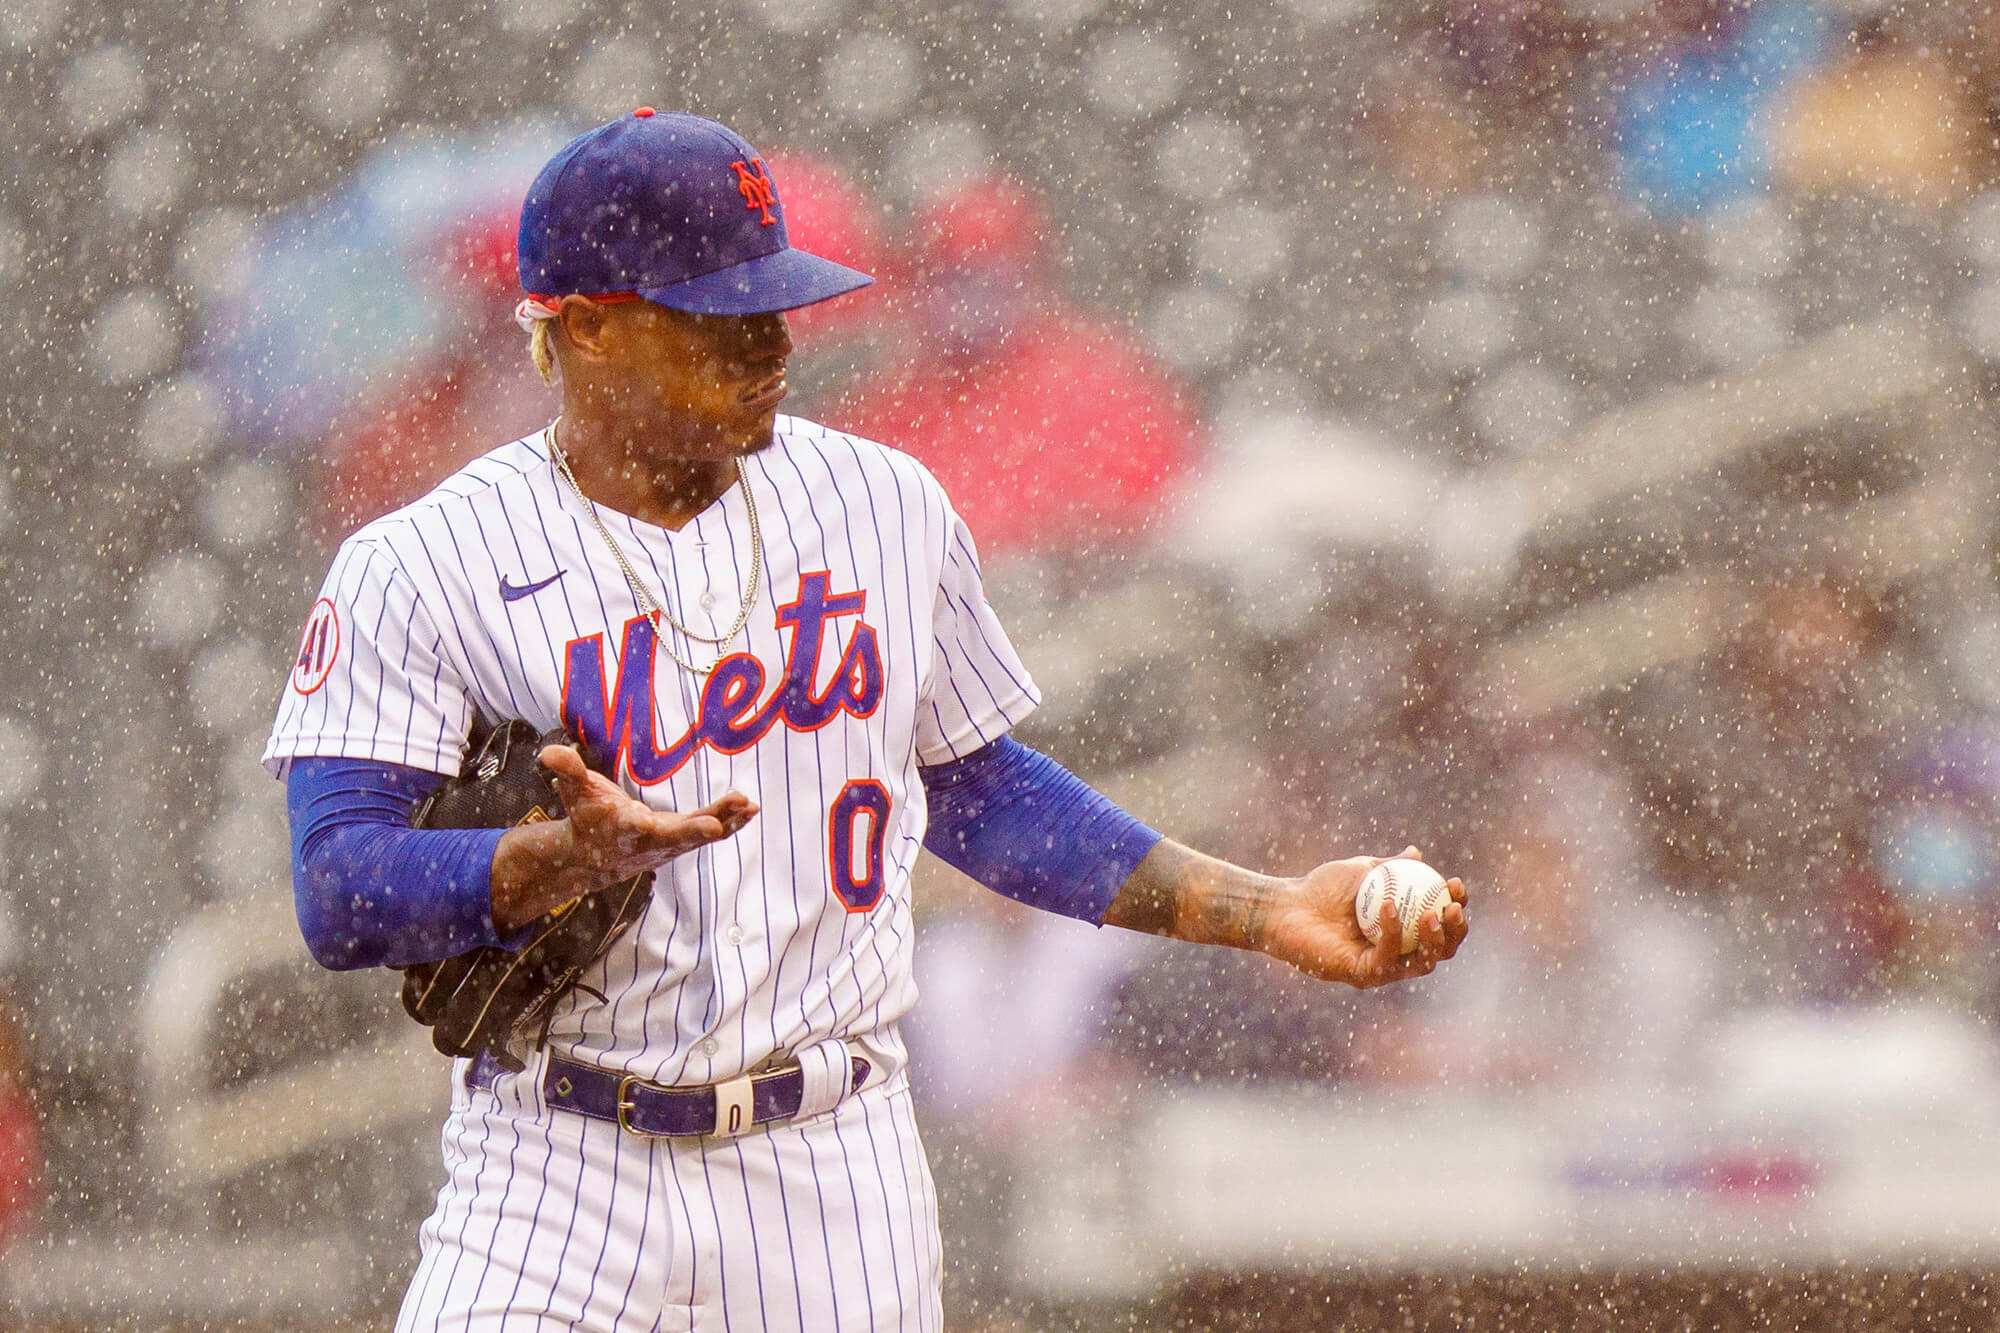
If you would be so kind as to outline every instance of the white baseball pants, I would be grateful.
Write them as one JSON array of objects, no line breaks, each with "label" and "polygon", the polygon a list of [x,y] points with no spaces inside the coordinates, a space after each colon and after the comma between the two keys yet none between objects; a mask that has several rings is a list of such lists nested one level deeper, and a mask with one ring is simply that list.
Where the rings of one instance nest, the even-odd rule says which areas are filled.
[{"label": "white baseball pants", "polygon": [[852,1094],[831,1111],[806,1121],[778,1122],[736,1138],[644,1139],[601,1121],[541,1106],[538,1060],[524,1074],[500,1074],[491,1090],[466,1090],[459,1061],[443,1141],[447,1179],[421,1232],[421,1260],[401,1308],[396,1333],[549,1333],[564,1329],[601,1333],[839,1333],[942,1333],[941,1274],[935,1191],[914,1122],[906,1072]]}]

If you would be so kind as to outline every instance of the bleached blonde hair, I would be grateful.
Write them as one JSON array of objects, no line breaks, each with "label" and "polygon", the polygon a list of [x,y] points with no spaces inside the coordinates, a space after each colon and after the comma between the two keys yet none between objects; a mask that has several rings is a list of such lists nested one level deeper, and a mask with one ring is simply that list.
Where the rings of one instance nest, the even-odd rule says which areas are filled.
[{"label": "bleached blonde hair", "polygon": [[536,319],[529,335],[530,343],[529,349],[532,362],[546,384],[553,385],[555,373],[556,361],[551,332],[552,319]]}]

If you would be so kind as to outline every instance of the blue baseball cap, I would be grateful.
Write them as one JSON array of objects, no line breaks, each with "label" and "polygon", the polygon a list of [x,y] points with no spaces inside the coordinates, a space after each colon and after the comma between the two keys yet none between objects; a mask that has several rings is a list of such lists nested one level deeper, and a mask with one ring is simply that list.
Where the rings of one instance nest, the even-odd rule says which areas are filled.
[{"label": "blue baseball cap", "polygon": [[780,197],[759,153],[733,131],[709,119],[643,107],[574,138],[542,168],[523,204],[517,247],[520,282],[531,298],[549,301],[571,294],[638,297],[667,307],[699,314],[742,315],[776,312],[813,304],[873,283],[869,275],[790,246]]}]

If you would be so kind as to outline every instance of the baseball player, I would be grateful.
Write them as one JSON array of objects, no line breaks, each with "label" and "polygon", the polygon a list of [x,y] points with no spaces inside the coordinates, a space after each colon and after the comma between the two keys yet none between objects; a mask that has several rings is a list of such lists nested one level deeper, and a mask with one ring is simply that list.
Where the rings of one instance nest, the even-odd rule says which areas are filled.
[{"label": "baseball player", "polygon": [[[495,450],[345,540],[312,609],[265,760],[288,783],[299,919],[316,957],[330,967],[409,964],[520,940],[523,927],[579,894],[653,870],[646,911],[563,1000],[518,1073],[485,1056],[454,1063],[443,1185],[398,1322],[399,1330],[938,1330],[942,1323],[934,1193],[913,1117],[898,1019],[912,1006],[910,868],[923,845],[1005,895],[1094,922],[1266,952],[1315,976],[1366,987],[1428,972],[1465,938],[1464,896],[1422,925],[1418,951],[1398,957],[1392,908],[1382,946],[1370,947],[1352,915],[1355,887],[1376,858],[1336,860],[1294,880],[1254,874],[1168,842],[1008,734],[1039,698],[983,592],[972,539],[931,475],[896,450],[779,414],[791,341],[781,312],[857,289],[870,278],[790,246],[777,185],[750,144],[715,122],[640,108],[565,145],[529,189],[518,235],[523,321],[544,374],[559,369],[563,411],[551,426]],[[567,816],[505,830],[410,828],[411,808],[457,770],[475,716],[563,729],[582,746],[545,748]]]}]

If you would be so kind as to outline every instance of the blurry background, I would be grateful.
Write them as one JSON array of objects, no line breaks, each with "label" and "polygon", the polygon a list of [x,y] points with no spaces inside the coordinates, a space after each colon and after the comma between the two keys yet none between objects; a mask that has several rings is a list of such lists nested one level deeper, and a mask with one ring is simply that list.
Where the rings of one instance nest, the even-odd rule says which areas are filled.
[{"label": "blurry background", "polygon": [[798,242],[880,273],[877,289],[799,316],[793,410],[909,447],[942,475],[980,538],[993,596],[1049,700],[1022,732],[1176,837],[1274,872],[1415,841],[1477,894],[1467,954],[1426,982],[1357,998],[1265,963],[1031,916],[929,865],[920,886],[919,1102],[944,1195],[954,1327],[1987,1327],[2000,1262],[2000,667],[1992,397],[2000,342],[2000,19],[1987,4],[1856,0],[987,0],[946,5],[849,0],[361,5],[335,0],[230,0],[204,7],[0,0],[0,324],[17,369],[4,381],[0,632],[0,1296],[18,1327],[385,1327],[434,1189],[444,1066],[394,1008],[392,977],[313,972],[291,922],[281,790],[256,764],[311,593],[340,534],[554,412],[512,323],[512,214],[535,167],[571,133],[643,103],[720,117],[768,152]]}]

